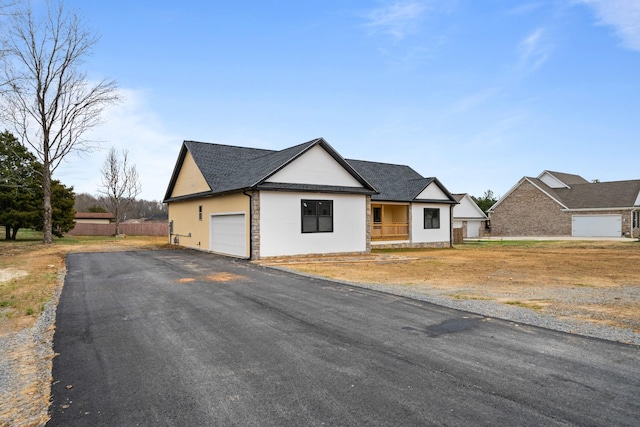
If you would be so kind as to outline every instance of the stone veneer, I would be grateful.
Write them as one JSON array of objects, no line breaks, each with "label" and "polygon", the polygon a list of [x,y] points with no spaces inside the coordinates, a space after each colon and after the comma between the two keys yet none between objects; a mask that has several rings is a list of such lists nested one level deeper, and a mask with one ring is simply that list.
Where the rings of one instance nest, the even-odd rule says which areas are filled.
[{"label": "stone veneer", "polygon": [[250,242],[251,248],[250,259],[255,260],[260,259],[260,191],[252,191],[250,201],[251,199],[250,214],[251,218],[250,231]]},{"label": "stone veneer", "polygon": [[373,245],[373,249],[390,249],[419,248],[449,248],[452,246],[450,241],[444,241],[442,242],[424,242],[420,243],[404,242],[396,242],[384,243]]}]

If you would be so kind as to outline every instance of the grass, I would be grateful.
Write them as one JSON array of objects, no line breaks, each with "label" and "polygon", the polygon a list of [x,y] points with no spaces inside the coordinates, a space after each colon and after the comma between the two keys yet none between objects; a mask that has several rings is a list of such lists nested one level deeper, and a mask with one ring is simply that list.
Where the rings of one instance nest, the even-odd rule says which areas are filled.
[{"label": "grass", "polygon": [[[119,238],[100,236],[66,236],[62,238],[54,238],[53,245],[42,244],[43,233],[28,229],[20,229],[16,241],[0,239],[0,271],[12,274],[9,280],[0,282],[0,334],[15,331],[31,325],[44,310],[46,303],[52,299],[60,279],[59,273],[64,271],[66,255],[70,252],[92,251],[133,250],[140,248],[160,248],[166,246],[167,238],[163,236],[129,236],[125,238]],[[0,226],[0,237],[4,237],[4,228]]]},{"label": "grass", "polygon": [[505,304],[518,307],[530,309],[536,311],[540,311],[544,309],[546,304],[528,301],[505,301]]}]

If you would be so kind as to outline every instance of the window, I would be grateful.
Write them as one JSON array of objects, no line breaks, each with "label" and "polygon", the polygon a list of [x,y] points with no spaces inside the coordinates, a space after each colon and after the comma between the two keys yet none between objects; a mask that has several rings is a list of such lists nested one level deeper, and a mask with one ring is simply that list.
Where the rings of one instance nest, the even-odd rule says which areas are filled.
[{"label": "window", "polygon": [[425,208],[424,211],[424,229],[439,229],[440,227],[439,213],[439,209]]},{"label": "window", "polygon": [[382,221],[382,208],[380,207],[374,207],[373,210],[373,222],[376,223],[381,223]]},{"label": "window", "polygon": [[302,232],[305,233],[328,232],[333,232],[333,201],[329,200],[301,200],[302,220]]},{"label": "window", "polygon": [[199,205],[198,210],[198,217],[201,222],[203,218],[203,216],[202,205]]}]

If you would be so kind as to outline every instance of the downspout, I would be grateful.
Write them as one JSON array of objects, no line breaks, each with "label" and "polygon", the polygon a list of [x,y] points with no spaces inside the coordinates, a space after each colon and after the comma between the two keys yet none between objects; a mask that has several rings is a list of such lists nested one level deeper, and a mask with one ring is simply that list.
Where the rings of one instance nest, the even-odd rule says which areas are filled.
[{"label": "downspout", "polygon": [[249,198],[249,256],[248,260],[252,260],[253,256],[253,226],[252,228],[253,220],[253,208],[252,203],[253,199],[251,194],[247,194],[245,189],[244,191],[243,189],[243,194]]},{"label": "downspout", "polygon": [[450,248],[453,248],[453,210],[454,206],[452,203],[450,206]]}]

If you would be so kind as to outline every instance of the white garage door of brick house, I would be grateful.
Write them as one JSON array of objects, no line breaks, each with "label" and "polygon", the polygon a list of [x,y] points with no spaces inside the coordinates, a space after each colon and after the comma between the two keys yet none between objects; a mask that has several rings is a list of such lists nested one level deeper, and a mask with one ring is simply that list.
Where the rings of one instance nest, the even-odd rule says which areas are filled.
[{"label": "white garage door of brick house", "polygon": [[617,214],[604,214],[600,215],[572,215],[572,236],[577,237],[620,237],[622,234],[622,226],[621,215]]},{"label": "white garage door of brick house", "polygon": [[246,225],[244,213],[234,213],[230,214],[219,214],[211,215],[210,220],[210,245],[211,251],[218,253],[240,257],[247,257],[246,248]]}]

